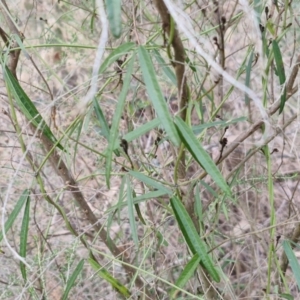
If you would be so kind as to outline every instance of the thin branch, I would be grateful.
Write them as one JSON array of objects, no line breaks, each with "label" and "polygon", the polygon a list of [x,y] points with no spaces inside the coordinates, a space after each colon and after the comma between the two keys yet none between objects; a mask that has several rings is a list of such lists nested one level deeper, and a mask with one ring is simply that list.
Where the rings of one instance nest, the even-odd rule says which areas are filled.
[{"label": "thin branch", "polygon": [[[228,145],[227,150],[223,153],[222,157],[218,162],[218,159],[215,160],[215,163],[218,164],[225,160],[238,146],[255,132],[259,129],[261,129],[264,123],[263,119],[256,122],[248,129],[248,130],[242,133],[232,142]],[[287,101],[291,96],[297,92],[298,88],[297,86],[293,87],[296,78],[299,70],[300,62],[300,55],[299,55],[295,64],[293,68],[286,87],[287,91]],[[277,112],[280,106],[280,101],[277,101],[279,102],[274,103],[268,111],[268,115],[271,116]],[[207,175],[207,171],[203,171],[197,178],[198,179],[202,179]],[[266,139],[268,142],[271,136],[272,139],[272,135]],[[260,147],[265,144],[264,142]]]},{"label": "thin branch", "polygon": [[[175,70],[177,80],[178,98],[178,109],[180,116],[183,120],[186,120],[186,116],[188,103],[189,99],[189,94],[188,87],[185,74],[185,51],[184,46],[177,30],[176,25],[169,12],[168,9],[163,0],[155,0],[154,2],[162,20],[162,25],[164,32],[169,36],[168,46],[172,45],[174,52],[174,59],[172,60],[172,64]],[[185,165],[185,150],[180,152],[178,171],[178,178],[183,180],[186,176]]]},{"label": "thin branch", "polygon": [[80,115],[84,115],[88,106],[93,99],[97,91],[97,86],[99,69],[100,67],[102,58],[105,50],[105,46],[107,42],[108,38],[108,22],[105,11],[103,0],[98,0],[96,1],[101,22],[101,33],[98,46],[97,48],[96,57],[93,66],[92,76],[90,88],[84,99],[82,99],[78,106],[78,111]]},{"label": "thin branch", "polygon": [[[178,27],[187,37],[191,45],[195,48],[196,52],[202,56],[224,79],[240,90],[244,93],[248,94],[258,108],[265,124],[266,130],[266,135],[268,134],[270,126],[267,113],[260,99],[254,91],[235,79],[227,72],[214,60],[212,56],[205,51],[201,45],[202,44],[206,45],[207,41],[200,36],[196,34],[193,28],[190,18],[181,8],[176,5],[170,0],[164,0],[169,12],[175,20]],[[265,135],[264,138],[268,138]]]}]

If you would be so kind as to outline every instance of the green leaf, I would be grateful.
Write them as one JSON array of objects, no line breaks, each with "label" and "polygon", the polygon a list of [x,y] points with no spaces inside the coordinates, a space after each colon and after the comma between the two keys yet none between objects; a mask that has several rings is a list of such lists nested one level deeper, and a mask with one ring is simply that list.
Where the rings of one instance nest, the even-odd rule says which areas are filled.
[{"label": "green leaf", "polygon": [[97,15],[95,8],[94,8],[91,15],[90,25],[91,33],[94,33],[95,19],[95,18]]},{"label": "green leaf", "polygon": [[266,21],[266,26],[265,26],[272,35],[274,37],[276,37],[276,30],[274,26],[274,24],[272,18],[269,18],[267,22]]},{"label": "green leaf", "polygon": [[135,43],[131,42],[129,42],[121,45],[112,51],[109,55],[103,62],[99,70],[99,72],[100,74],[105,72],[108,67],[116,61],[116,60],[125,55],[129,52],[135,47]]},{"label": "green leaf", "polygon": [[192,63],[188,56],[186,56],[186,60],[185,58],[187,64],[193,72],[197,72],[197,70],[194,63]]},{"label": "green leaf", "polygon": [[121,20],[122,22],[121,15],[121,0],[106,0],[106,6],[109,23],[111,32],[115,38],[119,38],[121,34],[122,28]]},{"label": "green leaf", "polygon": [[214,189],[208,184],[204,181],[203,180],[199,180],[199,182],[211,195],[211,196],[215,198],[215,199],[218,198],[218,195]]},{"label": "green leaf", "polygon": [[[19,213],[24,205],[28,201],[30,193],[30,190],[26,189],[25,189],[20,197],[13,210],[5,223],[4,229],[5,227],[5,233],[11,228]],[[3,237],[3,233],[1,230],[0,235],[0,242],[2,241]]]},{"label": "green leaf", "polygon": [[[154,199],[162,196],[167,194],[163,191],[159,190],[157,191],[152,191],[138,196],[133,198],[133,203],[136,204],[143,202],[146,200],[150,199]],[[123,202],[119,199],[118,203],[107,210],[106,213],[109,214],[113,211],[117,209],[121,210],[121,209],[127,205],[127,203]]]},{"label": "green leaf", "polygon": [[20,110],[24,115],[27,119],[29,121],[37,128],[41,130],[46,137],[55,144],[62,150],[65,150],[58,142],[50,129],[38,111],[33,103],[29,98],[22,88],[19,83],[6,65],[3,65],[3,72],[5,80],[9,89],[12,93]]},{"label": "green leaf", "polygon": [[144,219],[139,206],[138,203],[134,203],[134,198],[136,198],[136,194],[134,190],[132,190],[133,194],[132,204],[133,202],[134,204],[134,206],[139,219],[145,226],[146,224],[146,223]]},{"label": "green leaf", "polygon": [[166,101],[164,98],[156,77],[156,72],[150,57],[146,49],[142,45],[138,49],[139,60],[147,92],[156,112],[157,115],[170,139],[174,144],[174,145],[179,146],[180,140],[170,114],[168,108]]},{"label": "green leaf", "polygon": [[167,241],[164,237],[162,233],[160,231],[156,230],[155,233],[158,241],[156,249],[158,249],[162,246],[167,246],[169,245]]},{"label": "green leaf", "polygon": [[129,170],[129,174],[148,185],[151,186],[156,189],[165,193],[166,194],[172,195],[174,193],[169,189],[167,188],[163,185],[157,181],[139,172],[135,171]]},{"label": "green leaf", "polygon": [[254,0],[254,4],[253,7],[255,11],[256,14],[255,14],[257,18],[257,22],[260,23],[260,17],[263,10],[263,6],[261,0]]},{"label": "green leaf", "polygon": [[[177,280],[175,284],[178,288],[183,288],[184,286],[188,281],[194,274],[200,262],[200,258],[197,252],[187,264]],[[170,295],[170,297],[173,298],[176,296],[176,291],[178,291],[175,287],[171,290]]]},{"label": "green leaf", "polygon": [[128,66],[127,71],[122,88],[121,92],[118,99],[118,103],[113,117],[111,130],[110,131],[109,142],[106,155],[106,183],[109,189],[110,187],[110,178],[111,172],[112,158],[113,152],[115,148],[115,143],[117,139],[119,130],[119,126],[120,120],[122,116],[125,103],[127,95],[130,85],[131,78],[133,70],[135,56],[133,56],[130,61]]},{"label": "green leaf", "polygon": [[199,185],[197,185],[195,191],[195,212],[197,217],[198,223],[199,221],[200,235],[203,231],[204,226],[203,221],[203,213],[202,202],[200,196],[200,192]]},{"label": "green leaf", "polygon": [[156,118],[147,123],[128,133],[122,137],[128,142],[130,142],[136,139],[145,134],[151,130],[159,126],[160,124],[160,120]]},{"label": "green leaf", "polygon": [[[27,250],[27,244],[28,232],[30,216],[30,197],[29,194],[26,200],[25,210],[24,211],[22,223],[20,235],[20,256],[26,258]],[[26,267],[23,262],[20,262],[20,267],[23,279],[25,283],[27,280]]]},{"label": "green leaf", "polygon": [[165,74],[172,84],[176,87],[177,87],[177,81],[175,73],[173,71],[165,61],[158,50],[154,49],[156,50],[153,50],[154,56],[157,61]]},{"label": "green leaf", "polygon": [[210,256],[207,252],[206,246],[205,242],[201,240],[199,236],[191,218],[183,205],[180,200],[176,197],[171,197],[171,205],[178,223],[181,231],[190,249],[194,255],[198,254],[201,260],[200,263],[205,270],[210,274],[211,278],[217,282],[220,282],[220,277],[217,270],[214,266],[213,262]]},{"label": "green leaf", "polygon": [[62,297],[62,300],[67,300],[68,298],[69,293],[72,287],[73,287],[76,280],[78,276],[81,272],[83,268],[84,264],[84,259],[82,259],[78,264],[77,266],[68,280],[67,283],[64,293]]},{"label": "green leaf", "polygon": [[128,214],[131,232],[133,240],[137,248],[138,248],[139,244],[137,230],[137,228],[135,220],[133,199],[132,190],[129,178],[129,176],[126,176],[127,192],[127,202]]},{"label": "green leaf", "polygon": [[[246,87],[249,87],[250,89],[250,82],[252,66],[254,53],[254,50],[252,50],[250,55],[246,69],[246,76],[245,83]],[[247,93],[245,93],[245,102],[248,106],[249,102],[249,97]]]},{"label": "green leaf", "polygon": [[283,243],[283,248],[287,257],[293,273],[297,283],[298,287],[299,290],[300,288],[300,268],[298,260],[293,251],[289,242],[290,241],[284,240]]},{"label": "green leaf", "polygon": [[154,198],[158,198],[162,196],[170,193],[170,191],[169,189],[167,194],[165,191],[166,190],[157,190],[155,191],[151,191],[147,193],[140,195],[134,198],[134,203],[139,203],[144,201],[145,200],[151,199]]},{"label": "green leaf", "polygon": [[90,264],[95,271],[97,271],[98,275],[112,285],[112,287],[116,289],[119,293],[125,297],[130,297],[130,291],[116,279],[103,267],[100,266],[98,262],[91,258],[88,259],[88,260]]},{"label": "green leaf", "polygon": [[[112,208],[114,212],[117,209],[118,214],[117,221],[119,225],[121,222],[121,208],[126,206],[127,204],[123,199],[125,198],[124,187],[125,189],[126,180],[127,180],[126,176],[123,176],[119,190],[119,196],[118,203],[114,206]],[[108,235],[110,231],[109,225],[109,222],[107,222],[107,231]],[[108,219],[109,221],[111,215],[113,219],[114,214],[112,214],[109,212],[108,213],[109,215]]]},{"label": "green leaf", "polygon": [[218,121],[206,123],[199,125],[193,126],[192,129],[194,133],[194,134],[198,135],[197,134],[201,133],[204,129],[209,128],[216,126],[218,126],[225,127],[230,125],[233,124],[240,122],[246,121],[248,119],[245,117],[239,117],[239,118],[227,120]]},{"label": "green leaf", "polygon": [[101,108],[96,98],[94,98],[93,101],[94,106],[94,110],[96,114],[98,120],[100,124],[102,133],[104,137],[105,137],[108,141],[109,139],[110,132],[108,124],[105,118]]},{"label": "green leaf", "polygon": [[294,300],[294,297],[292,295],[288,294],[284,294],[286,293],[282,294],[279,294],[280,297],[284,299],[290,300]]},{"label": "green leaf", "polygon": [[[285,83],[286,79],[284,66],[280,49],[276,40],[273,40],[272,42],[274,57],[276,65],[277,71],[279,78],[280,85],[283,86]],[[285,105],[286,99],[286,87],[284,87],[283,94],[282,92],[280,105],[279,112],[280,115],[283,110]]]},{"label": "green leaf", "polygon": [[[105,138],[109,141],[110,131],[108,124],[105,118],[101,108],[96,98],[93,99],[94,108],[97,118],[100,124],[102,133]],[[118,149],[115,149],[114,152],[117,156],[120,156],[120,153]]]},{"label": "green leaf", "polygon": [[192,131],[181,118],[175,116],[175,123],[177,127],[180,137],[185,146],[189,151],[194,158],[204,169],[212,178],[219,187],[228,195],[232,194],[231,193],[230,189],[218,168],[207,152],[204,150]]}]

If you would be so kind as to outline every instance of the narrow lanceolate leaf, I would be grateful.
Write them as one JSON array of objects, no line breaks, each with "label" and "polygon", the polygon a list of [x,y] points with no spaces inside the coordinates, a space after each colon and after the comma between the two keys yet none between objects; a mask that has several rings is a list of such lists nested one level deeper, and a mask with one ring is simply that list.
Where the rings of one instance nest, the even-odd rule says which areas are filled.
[{"label": "narrow lanceolate leaf", "polygon": [[157,181],[139,172],[135,171],[129,170],[129,174],[133,176],[137,179],[154,188],[165,193],[166,194],[172,195],[173,193],[170,189],[164,186],[164,185]]},{"label": "narrow lanceolate leaf", "polygon": [[168,63],[166,63],[164,59],[161,55],[159,51],[155,49],[154,51],[153,49],[154,56],[160,65],[160,66],[165,74],[173,85],[176,87],[177,87],[177,81],[176,76],[173,70],[170,68]]},{"label": "narrow lanceolate leaf", "polygon": [[[196,270],[200,262],[200,258],[198,254],[196,253],[188,263],[180,275],[175,284],[178,288],[183,288],[190,278],[193,277],[194,273]],[[176,291],[179,291],[175,288],[173,288],[170,293],[170,297],[173,298],[175,297]]]},{"label": "narrow lanceolate leaf", "polygon": [[294,297],[290,294],[282,293],[284,294],[279,294],[279,295],[282,299],[293,300],[294,300]]},{"label": "narrow lanceolate leaf", "polygon": [[[284,66],[280,49],[276,40],[273,40],[272,43],[273,50],[274,56],[275,61],[277,70],[277,74],[279,78],[279,82],[282,87],[286,84],[285,83],[286,79]],[[281,96],[280,106],[279,111],[279,115],[283,110],[285,105],[286,99],[286,87],[284,86],[284,89]]]},{"label": "narrow lanceolate leaf", "polygon": [[[93,100],[94,108],[94,110],[96,114],[96,116],[100,124],[103,136],[109,141],[110,131],[108,124],[100,106],[97,99],[95,97]],[[120,153],[118,149],[117,149],[113,152],[118,156],[120,156]]]},{"label": "narrow lanceolate leaf", "polygon": [[135,56],[133,56],[129,62],[127,70],[121,92],[119,96],[118,101],[112,122],[112,126],[110,130],[109,142],[106,155],[106,183],[109,188],[110,186],[110,180],[112,160],[113,152],[115,148],[115,143],[118,137],[119,127],[120,120],[122,116],[125,102],[129,88],[132,74],[133,71],[134,61]]},{"label": "narrow lanceolate leaf", "polygon": [[13,95],[20,110],[24,115],[36,128],[40,129],[47,138],[54,143],[57,143],[57,145],[61,150],[65,150],[57,141],[55,137],[50,129],[42,117],[33,103],[29,98],[7,66],[3,66],[3,71],[4,77],[8,87]]},{"label": "narrow lanceolate leaf", "polygon": [[177,127],[181,140],[185,146],[194,158],[204,169],[212,178],[219,187],[228,195],[232,194],[231,193],[230,189],[218,168],[207,152],[205,151],[200,143],[196,138],[191,128],[189,128],[185,122],[181,118],[177,117],[175,119],[175,123]]},{"label": "narrow lanceolate leaf", "polygon": [[139,243],[138,239],[137,228],[135,220],[134,210],[133,197],[132,190],[129,178],[129,176],[128,175],[126,179],[127,189],[127,202],[128,214],[130,225],[131,232],[132,238],[137,248],[138,248]]},{"label": "narrow lanceolate leaf", "polygon": [[203,222],[203,218],[202,203],[200,196],[200,192],[199,185],[197,185],[195,191],[195,213],[197,217],[199,223],[200,233],[200,235],[203,231],[204,226]]},{"label": "narrow lanceolate leaf", "polygon": [[116,289],[119,293],[125,297],[130,297],[130,291],[116,279],[103,267],[100,266],[96,261],[91,258],[88,259],[90,260],[88,260],[90,264],[95,271],[97,271],[98,275],[112,285],[112,287]]},{"label": "narrow lanceolate leaf", "polygon": [[263,7],[262,9],[262,4],[260,0],[254,0],[254,5],[253,7],[255,11],[257,19],[257,23],[258,21],[260,24],[260,21],[261,23],[260,18],[262,11]]},{"label": "narrow lanceolate leaf", "polygon": [[142,213],[138,204],[139,203],[135,203],[134,202],[135,197],[136,199],[136,194],[134,190],[132,190],[133,193],[132,194],[133,196],[132,203],[134,203],[135,211],[136,209],[136,212],[140,221],[145,225],[146,225],[146,223],[143,217]]},{"label": "narrow lanceolate leaf", "polygon": [[121,18],[121,0],[106,0],[106,7],[109,23],[111,32],[115,38],[119,38],[121,34],[122,29]]},{"label": "narrow lanceolate leaf", "polygon": [[100,74],[105,72],[109,66],[115,62],[118,59],[128,53],[135,47],[135,43],[131,42],[129,42],[124,44],[123,44],[118,47],[112,51],[109,55],[103,62],[99,70],[99,72]]},{"label": "narrow lanceolate leaf", "polygon": [[[26,258],[27,250],[27,243],[28,231],[30,216],[30,197],[28,196],[26,200],[25,210],[24,211],[21,229],[20,236],[20,256]],[[25,282],[27,281],[26,268],[26,266],[22,263],[24,262],[20,262],[20,267],[22,275],[23,278]]]},{"label": "narrow lanceolate leaf", "polygon": [[124,135],[123,139],[124,139],[128,142],[130,142],[136,139],[153,129],[159,126],[160,122],[157,118],[152,120],[151,121],[144,124],[138,128]]},{"label": "narrow lanceolate leaf", "polygon": [[195,135],[196,135],[202,132],[204,129],[216,126],[225,127],[230,126],[228,125],[234,124],[240,122],[246,121],[248,119],[245,117],[239,117],[239,118],[228,120],[217,121],[211,122],[206,123],[198,125],[192,127],[192,129]]},{"label": "narrow lanceolate leaf", "polygon": [[[30,193],[30,190],[26,189],[25,189],[19,199],[10,215],[5,223],[4,230],[5,228],[5,233],[10,229],[17,217],[19,213],[24,205],[28,201]],[[3,233],[4,232],[0,231],[0,242],[2,241],[3,237]]]},{"label": "narrow lanceolate leaf", "polygon": [[[254,53],[254,50],[252,50],[250,55],[246,69],[246,74],[245,85],[250,88],[250,82],[252,66]],[[249,97],[247,93],[245,93],[245,102],[248,106],[249,102]]]},{"label": "narrow lanceolate leaf", "polygon": [[156,77],[156,72],[150,57],[146,49],[142,45],[138,49],[139,59],[144,81],[146,85],[146,89],[154,108],[159,119],[162,125],[166,131],[170,139],[174,144],[174,145],[179,146],[180,140],[172,119],[167,106],[166,101],[164,98]]},{"label": "narrow lanceolate leaf", "polygon": [[287,257],[293,273],[297,283],[298,287],[299,290],[300,288],[300,268],[298,260],[293,251],[290,244],[287,240],[284,240],[283,244],[283,248]]},{"label": "narrow lanceolate leaf", "polygon": [[82,259],[78,264],[76,268],[75,269],[67,282],[67,284],[63,295],[61,299],[64,300],[70,299],[68,297],[68,296],[71,289],[73,287],[78,276],[81,272],[83,268],[84,264],[84,260]]},{"label": "narrow lanceolate leaf", "polygon": [[109,140],[110,131],[109,128],[108,124],[100,106],[97,99],[95,97],[93,100],[94,108],[94,110],[96,114],[96,116],[100,124],[103,136],[108,140]]},{"label": "narrow lanceolate leaf", "polygon": [[[164,191],[160,191],[159,190],[155,191],[152,191],[141,195],[133,198],[133,200],[134,204],[138,204],[146,201],[147,200],[155,198],[158,198],[166,194]],[[109,214],[117,209],[119,211],[124,207],[128,204],[127,203],[121,199],[117,204],[109,208],[106,212],[108,214]],[[119,217],[118,221],[120,219]]]},{"label": "narrow lanceolate leaf", "polygon": [[190,249],[194,255],[197,254],[199,255],[200,261],[201,266],[210,274],[211,278],[217,282],[221,280],[218,272],[214,265],[212,260],[210,256],[207,252],[207,250],[205,242],[201,240],[198,234],[191,218],[183,205],[180,200],[176,197],[171,197],[171,205],[178,223],[181,231]]}]

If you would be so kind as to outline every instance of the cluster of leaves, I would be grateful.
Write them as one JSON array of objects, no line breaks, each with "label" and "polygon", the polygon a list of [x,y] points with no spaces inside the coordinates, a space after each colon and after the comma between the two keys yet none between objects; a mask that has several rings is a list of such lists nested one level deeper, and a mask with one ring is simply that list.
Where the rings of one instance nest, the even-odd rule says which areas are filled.
[{"label": "cluster of leaves", "polygon": [[[105,9],[115,47],[106,53],[98,72],[99,78],[103,79],[105,74],[117,65],[117,71],[104,82],[87,108],[84,116],[79,114],[66,130],[59,133],[59,139],[52,131],[31,98],[24,90],[3,59],[2,69],[12,112],[15,106],[40,135],[51,143],[51,149],[35,171],[40,190],[45,191],[40,173],[45,167],[50,156],[58,151],[68,159],[73,155],[75,165],[80,153],[77,146],[83,144],[84,151],[100,154],[101,160],[97,167],[105,177],[106,188],[118,188],[118,203],[102,213],[107,217],[106,224],[107,232],[104,236],[102,226],[94,237],[95,244],[88,245],[85,236],[77,234],[63,208],[54,201],[45,199],[55,207],[64,220],[67,228],[89,251],[89,258],[78,258],[78,262],[64,282],[63,299],[67,299],[83,272],[85,263],[124,297],[131,298],[133,289],[130,285],[126,285],[98,260],[103,256],[109,259],[112,267],[114,261],[121,263],[126,270],[126,277],[141,290],[140,282],[145,284],[145,297],[165,297],[139,279],[147,276],[152,281],[159,281],[160,288],[174,300],[180,292],[188,298],[203,299],[202,293],[206,294],[206,299],[213,299],[217,293],[221,299],[227,292],[225,287],[222,291],[221,285],[230,275],[227,266],[231,264],[230,259],[223,261],[218,257],[225,252],[221,245],[235,238],[221,239],[217,227],[223,217],[228,221],[232,213],[229,208],[237,202],[240,171],[252,154],[247,156],[245,162],[226,178],[217,165],[230,154],[224,152],[228,142],[224,136],[228,127],[248,120],[242,116],[225,120],[219,116],[219,121],[213,121],[223,106],[242,84],[237,81],[243,79],[242,88],[245,107],[249,107],[249,118],[251,118],[251,77],[255,71],[255,49],[253,44],[245,45],[246,51],[241,54],[242,62],[235,71],[235,80],[225,70],[225,53],[226,39],[224,35],[225,25],[238,26],[243,15],[240,11],[234,15],[237,1],[233,3],[231,19],[227,20],[224,16],[219,17],[219,23],[201,27],[201,35],[211,38],[210,33],[216,31],[220,37],[214,39],[217,46],[215,56],[223,57],[221,66],[224,73],[215,83],[208,78],[209,65],[216,63],[211,55],[210,61],[196,55],[187,42],[185,46],[186,76],[190,98],[182,109],[187,110],[186,119],[180,118],[180,111],[172,113],[163,91],[177,91],[179,100],[182,91],[177,90],[178,75],[172,55],[171,45],[176,34],[175,27],[176,19],[170,15],[169,41],[165,41],[166,26],[159,27],[159,18],[154,20],[145,12],[146,19],[153,21],[155,32],[144,45],[130,41],[120,42],[125,30],[122,18],[126,11],[120,0],[106,0]],[[267,23],[261,35],[263,59],[267,61],[261,79],[262,99],[258,106],[268,110],[268,101],[275,74],[280,82],[278,114],[284,114],[288,99],[293,93],[293,84],[289,87],[284,62],[286,58],[281,48],[282,40],[289,38],[290,28],[286,23],[288,12],[293,16],[292,2],[285,1],[285,5],[278,14],[278,22],[283,26],[280,33],[267,12]],[[171,216],[178,222],[173,247],[184,249],[184,262],[175,280],[162,278],[151,265],[149,256],[155,255],[154,246],[158,239],[159,248],[168,243],[168,237],[157,229]],[[8,216],[0,234],[0,240],[7,240],[6,235],[15,223],[21,210],[25,206],[20,231],[20,248],[18,252],[21,274],[26,286],[29,280],[30,268],[28,257],[27,241],[30,231],[30,191],[26,188]],[[274,244],[270,243],[269,248],[265,289],[268,295],[273,291],[287,299],[293,299],[284,271],[279,265]],[[263,152],[267,173],[264,183],[268,194],[270,209],[270,224],[269,237],[271,241],[275,240],[277,223],[275,213],[274,178],[271,155],[267,141],[253,150]],[[121,216],[128,213],[128,225],[130,229],[130,238],[138,257],[134,263],[127,259],[128,249],[122,258],[115,245],[110,235],[112,223],[121,223]],[[135,119],[129,111],[130,97],[136,99],[140,89],[148,96],[149,104],[154,112],[152,119],[147,122],[142,118]],[[99,151],[80,142],[84,131],[92,121],[101,127],[101,134],[106,140],[105,146]],[[219,157],[214,161],[203,145],[209,129],[216,129],[217,134],[221,135]],[[299,266],[293,248],[297,245],[292,241],[284,240],[282,249],[289,261],[298,286],[300,289]],[[146,154],[143,150],[134,152],[132,145],[145,144],[145,136],[150,137],[155,130],[163,134],[163,138],[155,142],[155,151]],[[110,125],[103,107],[103,100],[106,86],[117,100]],[[177,179],[182,157],[189,166],[197,166],[198,176]],[[158,147],[166,149],[171,162],[158,166],[154,163]],[[271,286],[271,275],[277,269],[280,279],[284,284],[285,293]],[[112,254],[98,251],[96,245],[98,234]],[[254,1],[252,9],[256,11],[260,24],[265,8]],[[151,219],[152,201],[158,201],[162,207],[153,209],[163,220]],[[141,237],[140,229],[151,232],[155,237],[153,242],[145,243],[147,235]],[[94,10],[89,10],[93,33],[97,7],[94,0]],[[127,133],[120,137],[120,125],[124,117],[127,121]],[[212,200],[207,207],[203,208],[203,196],[206,192]],[[121,171],[117,172],[118,164],[116,158],[121,156],[125,159]],[[13,125],[19,135],[18,118],[12,114]],[[187,287],[189,282],[196,283],[202,290]],[[121,178],[121,186],[114,186],[116,175]],[[211,286],[207,286],[196,276],[200,274]],[[112,91],[111,82],[118,79],[118,86]],[[24,141],[19,139],[22,150],[27,153]],[[136,8],[133,21],[129,18],[129,24],[136,24]],[[19,47],[25,52],[25,45],[18,39]],[[193,119],[193,110],[197,111],[197,125]],[[170,173],[168,179],[162,172],[163,167]],[[232,84],[228,87],[220,83],[227,80]],[[207,10],[202,9],[203,19],[207,18]],[[218,104],[217,96],[220,92],[223,96]],[[255,132],[250,127],[249,134],[241,142]],[[72,139],[75,139],[75,151],[72,150]],[[284,20],[280,23],[280,14],[284,14]],[[212,227],[208,234],[204,229],[208,227]],[[202,75],[203,65],[207,75]],[[272,268],[274,259],[276,263],[276,269]],[[204,118],[204,110],[210,115]],[[213,14],[221,7],[212,9]],[[70,183],[66,183],[69,189],[73,188]],[[31,295],[36,293],[29,287]],[[58,160],[57,169],[62,166]],[[184,244],[179,240],[184,237]],[[134,26],[129,25],[130,32]],[[71,135],[77,131],[75,138]],[[183,190],[186,185],[189,191]],[[192,2],[190,6],[199,4]],[[210,179],[204,180],[208,174]],[[172,88],[166,88],[170,83]]]}]

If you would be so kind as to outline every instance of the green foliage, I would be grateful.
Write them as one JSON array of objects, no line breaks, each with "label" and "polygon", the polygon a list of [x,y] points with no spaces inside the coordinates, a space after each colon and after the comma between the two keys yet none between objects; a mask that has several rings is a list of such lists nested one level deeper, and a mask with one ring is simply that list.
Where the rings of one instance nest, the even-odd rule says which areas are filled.
[{"label": "green foliage", "polygon": [[3,72],[7,86],[7,87],[14,97],[21,111],[27,119],[29,121],[38,129],[42,130],[43,134],[51,141],[57,145],[60,149],[65,150],[56,139],[48,126],[38,111],[33,103],[24,91],[16,79],[7,66],[3,65]]},{"label": "green foliage", "polygon": [[231,192],[228,186],[219,170],[216,165],[207,153],[202,147],[198,140],[195,137],[192,131],[181,118],[176,117],[175,121],[181,140],[185,146],[189,151],[194,158],[199,164],[213,179],[216,183],[228,196]]},{"label": "green foliage", "polygon": [[[27,188],[26,190],[24,190],[19,199],[15,205],[14,208],[8,217],[6,221],[4,226],[5,230],[5,233],[12,227],[15,221],[23,206],[28,203],[30,192]],[[2,241],[3,237],[3,233],[1,230],[0,235],[0,241]]]},{"label": "green foliage", "polygon": [[293,251],[289,242],[290,241],[285,240],[284,242],[283,240],[283,248],[284,250],[290,265],[292,269],[293,274],[295,278],[299,289],[300,289],[300,266],[298,260]]},{"label": "green foliage", "polygon": [[[30,198],[28,195],[26,202],[23,217],[21,229],[20,234],[20,256],[26,258],[27,250],[27,244],[28,234],[30,215]],[[21,262],[20,265],[21,272],[23,277],[25,283],[27,281],[27,277],[25,265]]]},{"label": "green foliage", "polygon": [[120,294],[126,297],[129,297],[130,295],[130,291],[115,278],[103,267],[99,265],[96,261],[91,258],[90,257],[88,261],[92,267],[97,273],[98,275],[106,281],[110,283]]},{"label": "green foliage", "polygon": [[[279,82],[282,87],[285,83],[286,79],[285,73],[284,66],[280,49],[276,40],[273,40],[272,42],[274,57],[277,69],[277,74],[279,78]],[[286,99],[286,89],[284,86],[281,98],[279,113],[279,114],[282,113],[283,110],[285,105]]]},{"label": "green foliage", "polygon": [[121,0],[106,0],[106,6],[108,18],[110,26],[110,29],[112,33],[115,38],[119,38],[121,34],[122,29],[121,16]]},{"label": "green foliage", "polygon": [[[172,207],[181,231],[193,255],[198,254],[200,261],[200,263],[210,275],[215,282],[220,282],[220,276],[217,270],[214,266],[213,262],[211,258],[208,254],[205,242],[200,238],[195,227],[194,226],[192,220],[181,202],[177,197],[172,197],[171,202]],[[194,268],[192,265],[188,267]]]},{"label": "green foliage", "polygon": [[[2,74],[6,90],[2,91],[3,118],[0,118],[1,200],[3,208],[2,225],[0,232],[1,283],[3,288],[0,298],[50,298],[71,299],[75,298],[108,299],[127,298],[156,299],[208,299],[267,298],[297,299],[300,287],[297,237],[298,164],[299,132],[297,123],[299,108],[297,79],[300,59],[297,52],[300,41],[296,18],[300,7],[296,1],[243,1],[207,1],[207,5],[196,1],[182,1],[180,7],[169,1],[135,1],[107,0],[99,7],[97,1],[61,1],[53,5],[45,1],[37,6],[20,2],[17,12],[7,0],[9,14],[3,9],[1,15],[5,30],[0,36],[2,40]],[[290,240],[281,240],[280,236],[289,234],[285,231],[291,230]],[[108,24],[110,29],[108,40],[103,33]],[[285,254],[288,260],[291,273],[282,259]],[[223,74],[217,74],[216,64],[221,68]],[[14,59],[19,61],[14,71]]]},{"label": "green foliage", "polygon": [[[198,254],[196,253],[192,258],[186,265],[184,269],[177,280],[175,284],[178,287],[184,287],[188,281],[194,274],[201,260]],[[173,298],[175,297],[177,289],[175,288],[174,287],[170,293],[170,297]]]},{"label": "green foliage", "polygon": [[157,79],[155,70],[153,64],[149,55],[147,51],[144,47],[140,46],[138,49],[139,59],[142,72],[145,84],[146,84],[147,92],[155,110],[158,117],[162,125],[166,131],[171,141],[177,146],[179,145],[179,138],[174,125],[160,87]]},{"label": "green foliage", "polygon": [[110,182],[111,168],[113,151],[116,149],[115,144],[117,140],[119,123],[122,116],[123,110],[125,103],[130,84],[131,77],[132,71],[133,73],[134,56],[133,56],[128,66],[127,72],[121,92],[118,101],[117,109],[116,110],[113,117],[112,126],[110,131],[109,142],[106,155],[106,182],[108,187],[110,187]]},{"label": "green foliage", "polygon": [[63,295],[62,300],[67,300],[68,298],[69,293],[71,289],[74,285],[77,278],[80,274],[82,271],[84,265],[84,261],[82,258],[74,270],[68,281]]}]

